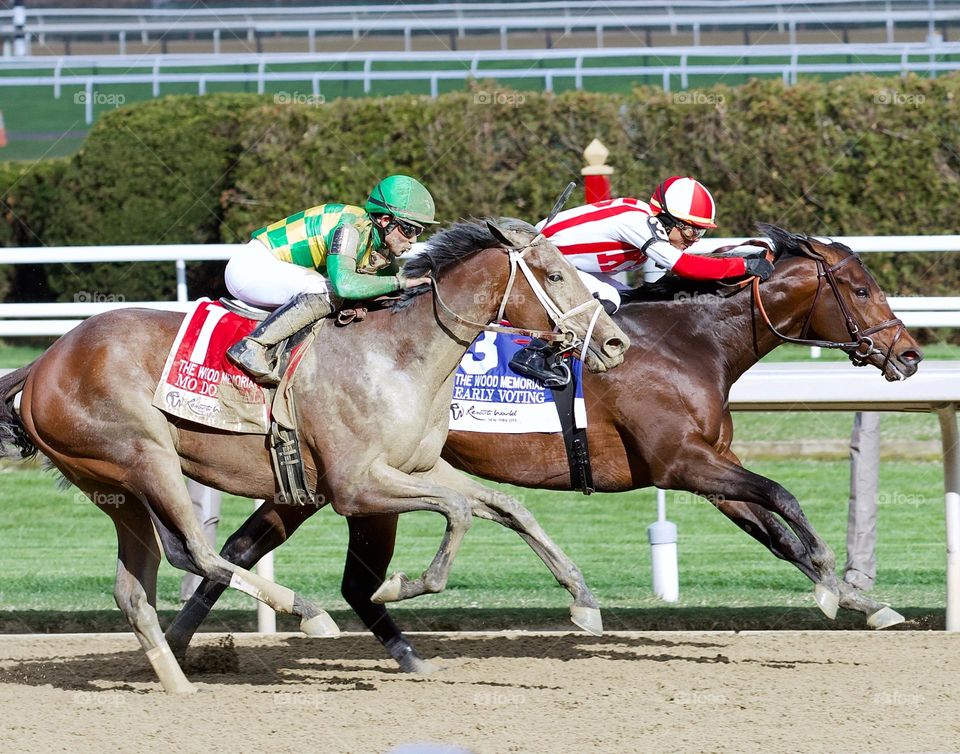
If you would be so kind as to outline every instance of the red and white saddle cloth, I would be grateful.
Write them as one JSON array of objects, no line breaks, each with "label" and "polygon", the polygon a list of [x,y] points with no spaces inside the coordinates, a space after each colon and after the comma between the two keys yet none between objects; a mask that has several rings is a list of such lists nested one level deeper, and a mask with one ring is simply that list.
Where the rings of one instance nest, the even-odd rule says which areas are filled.
[{"label": "red and white saddle cloth", "polygon": [[239,433],[267,434],[270,424],[270,398],[267,391],[226,358],[226,350],[253,330],[258,323],[233,312],[208,299],[200,299],[193,310],[186,314],[169,354],[153,399],[153,405],[170,415],[211,427]]}]

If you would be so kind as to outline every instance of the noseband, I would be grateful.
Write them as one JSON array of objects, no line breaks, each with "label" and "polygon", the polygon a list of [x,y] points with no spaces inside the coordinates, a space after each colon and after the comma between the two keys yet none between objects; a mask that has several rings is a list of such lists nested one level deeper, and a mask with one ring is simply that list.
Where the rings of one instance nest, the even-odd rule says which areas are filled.
[{"label": "noseband", "polygon": [[[893,350],[905,331],[902,321],[897,318],[890,319],[868,328],[862,329],[841,295],[835,275],[836,271],[851,261],[855,261],[862,266],[862,262],[857,254],[853,253],[828,268],[824,259],[807,244],[809,252],[807,256],[816,262],[818,274],[818,286],[813,302],[805,319],[799,338],[795,338],[782,333],[773,325],[765,310],[760,296],[759,277],[753,278],[753,296],[760,314],[768,328],[778,337],[785,341],[797,344],[844,350],[855,366],[865,366],[872,355],[879,354],[885,355],[880,370],[885,370],[891,358]],[[828,287],[831,291],[844,319],[847,330],[851,340],[846,342],[835,342],[807,338],[812,323],[812,319],[824,287]],[[898,328],[889,347],[884,351],[876,347],[873,340],[870,336],[890,327]]]}]

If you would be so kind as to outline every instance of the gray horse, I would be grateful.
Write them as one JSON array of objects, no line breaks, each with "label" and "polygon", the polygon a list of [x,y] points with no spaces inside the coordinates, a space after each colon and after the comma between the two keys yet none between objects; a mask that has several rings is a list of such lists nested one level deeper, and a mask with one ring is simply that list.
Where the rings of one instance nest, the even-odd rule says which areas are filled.
[{"label": "gray horse", "polygon": [[[461,223],[431,239],[428,252],[408,265],[410,276],[433,275],[437,296],[423,295],[430,287],[412,291],[392,310],[372,312],[362,324],[339,330],[324,326],[304,357],[294,385],[308,476],[319,500],[328,500],[340,515],[358,516],[428,510],[443,514],[448,522],[439,551],[420,579],[397,574],[377,591],[382,602],[443,590],[454,558],[474,514],[519,531],[573,598],[572,621],[589,631],[601,631],[598,606],[577,568],[515,499],[476,483],[439,458],[446,439],[454,370],[481,327],[502,312],[511,322],[580,347],[588,370],[599,372],[620,365],[630,341],[599,307],[557,248],[520,220],[495,224]],[[240,496],[271,499],[275,489],[264,437],[227,434],[170,418],[150,404],[168,350],[183,319],[179,313],[126,309],[93,317],[59,340],[35,362],[0,380],[0,430],[26,455],[39,450],[112,519],[117,531],[119,550],[115,595],[166,691],[193,692],[163,635],[155,611],[156,576],[162,550],[172,565],[245,592],[278,611],[299,615],[303,632],[316,636],[336,635],[339,630],[324,610],[293,591],[228,562],[210,548],[195,518],[181,475]],[[19,415],[12,409],[16,393],[22,393]]]}]

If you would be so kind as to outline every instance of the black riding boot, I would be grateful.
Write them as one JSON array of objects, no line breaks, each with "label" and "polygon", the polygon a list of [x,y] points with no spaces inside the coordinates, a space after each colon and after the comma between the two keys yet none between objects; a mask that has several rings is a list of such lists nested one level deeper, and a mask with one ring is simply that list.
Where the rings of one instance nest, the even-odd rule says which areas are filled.
[{"label": "black riding boot", "polygon": [[227,352],[228,358],[253,376],[256,381],[265,385],[278,385],[279,379],[275,355],[269,352],[277,344],[318,320],[332,313],[333,307],[324,295],[319,294],[301,293],[274,311],[248,336],[232,346]]},{"label": "black riding boot", "polygon": [[546,341],[536,338],[531,340],[529,344],[514,354],[509,363],[510,368],[518,373],[535,379],[547,387],[562,387],[568,384],[571,376],[570,370],[561,360],[558,354],[554,352]]}]

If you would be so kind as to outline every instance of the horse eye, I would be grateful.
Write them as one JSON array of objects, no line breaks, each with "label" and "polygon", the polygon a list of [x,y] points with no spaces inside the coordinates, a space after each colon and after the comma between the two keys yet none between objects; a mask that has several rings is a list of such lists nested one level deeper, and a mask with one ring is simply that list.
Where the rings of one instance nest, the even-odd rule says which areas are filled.
[{"label": "horse eye", "polygon": [[548,280],[555,283],[560,282],[564,279],[561,273],[555,273],[548,274]]},{"label": "horse eye", "polygon": [[861,287],[855,290],[856,296],[862,299],[867,299],[869,296],[869,289]]}]

